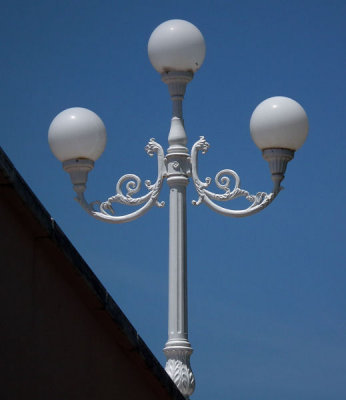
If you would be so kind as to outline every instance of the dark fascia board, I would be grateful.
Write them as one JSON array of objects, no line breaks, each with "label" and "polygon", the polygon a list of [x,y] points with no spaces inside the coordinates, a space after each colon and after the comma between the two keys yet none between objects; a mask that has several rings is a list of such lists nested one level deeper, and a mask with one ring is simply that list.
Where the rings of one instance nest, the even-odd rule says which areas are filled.
[{"label": "dark fascia board", "polygon": [[0,169],[6,181],[2,182],[0,176],[0,184],[5,184],[11,186],[31,213],[51,239],[71,262],[97,297],[110,317],[130,343],[131,350],[136,352],[144,361],[147,367],[165,388],[170,396],[175,400],[185,400],[185,397],[182,395],[156,358],[138,334],[136,330],[96,276],[69,240],[55,221],[50,215],[36,196],[18,172],[2,148],[0,146]]}]

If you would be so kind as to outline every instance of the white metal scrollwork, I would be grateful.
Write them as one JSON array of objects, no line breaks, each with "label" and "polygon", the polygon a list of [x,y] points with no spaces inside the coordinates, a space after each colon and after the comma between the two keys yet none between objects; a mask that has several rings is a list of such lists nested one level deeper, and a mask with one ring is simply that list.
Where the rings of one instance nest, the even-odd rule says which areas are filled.
[{"label": "white metal scrollwork", "polygon": [[[141,180],[137,175],[131,174],[126,174],[119,179],[116,185],[116,195],[109,197],[105,202],[96,201],[89,203],[85,200],[84,193],[78,193],[76,199],[85,210],[94,217],[100,220],[106,221],[110,223],[120,223],[129,222],[140,217],[155,205],[162,207],[166,203],[157,201],[166,174],[166,170],[164,160],[164,152],[162,146],[156,142],[153,137],[146,146],[145,149],[148,155],[152,156],[157,152],[158,162],[158,175],[155,183],[152,185],[150,180],[145,180],[145,185],[149,192],[140,197],[132,197],[141,190]],[[137,206],[144,204],[142,207],[131,213],[124,215],[117,216],[113,207],[113,203],[119,203],[124,205]],[[125,192],[122,188],[125,187]],[[99,211],[95,208],[98,207]]]},{"label": "white metal scrollwork", "polygon": [[[240,188],[240,179],[238,175],[235,171],[229,169],[225,169],[217,173],[215,179],[215,183],[218,188],[224,191],[224,193],[218,194],[207,189],[212,181],[210,177],[207,177],[203,183],[199,178],[198,173],[198,152],[206,153],[210,145],[202,135],[199,140],[193,145],[191,152],[191,174],[194,185],[199,196],[198,199],[192,202],[193,205],[199,205],[203,202],[213,210],[225,216],[238,217],[243,217],[255,214],[265,208],[273,201],[276,195],[273,193],[268,194],[264,192],[259,192],[255,195],[252,195],[247,191]],[[223,202],[232,200],[239,197],[244,197],[252,203],[249,207],[243,210],[233,210],[222,207],[212,201],[214,200]],[[230,176],[234,181],[234,185],[232,189],[230,188],[231,182]]]}]

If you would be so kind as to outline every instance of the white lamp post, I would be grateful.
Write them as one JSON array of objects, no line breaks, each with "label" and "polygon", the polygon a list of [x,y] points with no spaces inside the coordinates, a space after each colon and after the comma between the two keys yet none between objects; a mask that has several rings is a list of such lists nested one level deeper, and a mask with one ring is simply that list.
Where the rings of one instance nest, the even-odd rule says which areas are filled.
[{"label": "white lamp post", "polygon": [[[157,200],[165,178],[170,188],[169,211],[169,303],[168,340],[164,349],[167,359],[166,370],[184,396],[188,398],[194,391],[195,381],[190,365],[190,356],[193,350],[188,339],[187,304],[186,227],[186,187],[191,177],[199,198],[191,203],[197,205],[204,203],[213,210],[226,216],[243,217],[257,213],[269,205],[279,193],[287,164],[293,157],[295,152],[305,141],[308,130],[308,120],[303,108],[294,100],[284,97],[272,97],[262,102],[253,112],[250,123],[251,135],[255,143],[263,151],[263,156],[269,163],[274,187],[272,193],[259,192],[255,196],[240,188],[240,179],[235,171],[228,169],[220,171],[215,178],[216,186],[222,191],[220,195],[209,190],[210,178],[201,181],[198,175],[198,152],[204,154],[210,147],[203,136],[196,142],[189,153],[182,115],[182,103],[187,85],[202,64],[205,56],[205,44],[201,32],[191,23],[181,20],[169,20],[160,25],[153,31],[148,44],[148,52],[151,63],[160,74],[162,79],[168,86],[173,105],[173,114],[170,131],[168,137],[169,146],[166,154],[160,144],[151,138],[145,149],[150,156],[157,152],[158,164],[158,174],[156,182],[144,181],[148,192],[140,197],[133,197],[141,188],[141,180],[137,175],[127,174],[120,178],[116,187],[116,193],[105,201],[88,203],[84,196],[88,173],[94,167],[94,162],[103,152],[106,141],[106,130],[101,120],[94,112],[81,108],[70,108],[57,115],[50,125],[48,139],[53,153],[63,163],[63,167],[70,175],[79,204],[94,218],[111,223],[129,222],[141,216],[155,205],[162,207],[164,203]],[[232,210],[215,203],[228,201],[238,197],[245,197],[251,204],[244,210]],[[114,215],[113,202],[139,207],[134,212],[124,215]],[[234,180],[233,188],[230,177]]]}]

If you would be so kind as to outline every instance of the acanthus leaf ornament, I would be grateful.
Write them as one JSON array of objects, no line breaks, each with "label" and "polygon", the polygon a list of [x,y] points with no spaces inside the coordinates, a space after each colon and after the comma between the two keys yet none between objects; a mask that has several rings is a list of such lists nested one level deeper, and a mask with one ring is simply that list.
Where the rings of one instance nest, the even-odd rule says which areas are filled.
[{"label": "acanthus leaf ornament", "polygon": [[185,397],[187,400],[191,396],[194,391],[195,387],[195,378],[190,365],[190,357],[192,353],[192,348],[180,347],[169,347],[169,346],[164,349],[164,352],[167,358],[165,369],[168,375],[169,375],[180,391]]}]

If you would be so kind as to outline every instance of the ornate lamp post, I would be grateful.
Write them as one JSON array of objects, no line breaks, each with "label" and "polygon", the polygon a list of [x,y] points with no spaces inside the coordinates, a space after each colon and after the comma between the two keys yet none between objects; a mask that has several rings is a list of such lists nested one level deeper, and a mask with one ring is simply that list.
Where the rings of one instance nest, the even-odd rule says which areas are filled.
[{"label": "ornate lamp post", "polygon": [[[73,187],[77,195],[76,199],[88,214],[97,219],[111,223],[129,222],[141,216],[154,206],[162,207],[165,203],[157,201],[165,178],[170,188],[169,209],[169,301],[168,340],[163,351],[167,357],[166,370],[184,396],[188,398],[194,391],[195,381],[190,365],[190,356],[193,350],[188,339],[187,300],[186,225],[186,187],[191,177],[199,198],[191,203],[197,206],[203,203],[220,214],[233,217],[243,217],[255,214],[269,205],[280,192],[287,164],[294,156],[295,151],[304,143],[308,130],[308,120],[304,109],[294,100],[284,97],[272,97],[260,103],[253,113],[250,122],[251,135],[255,143],[262,151],[264,159],[268,161],[274,186],[271,193],[260,192],[254,195],[240,188],[240,179],[235,171],[228,169],[220,171],[215,178],[216,185],[223,193],[217,194],[208,189],[212,179],[206,178],[203,182],[198,175],[198,154],[207,152],[209,146],[204,137],[200,137],[189,153],[183,119],[182,104],[187,85],[204,61],[205,53],[205,43],[201,32],[191,23],[181,20],[169,20],[160,25],[153,31],[148,44],[148,54],[153,67],[161,74],[162,82],[167,83],[173,106],[173,114],[168,140],[169,146],[166,154],[160,144],[151,138],[145,149],[150,156],[157,154],[158,172],[156,182],[145,181],[147,193],[139,197],[135,197],[141,187],[141,179],[137,176],[129,173],[118,180],[115,194],[103,202],[96,201],[89,203],[84,196],[88,174],[103,151],[106,143],[106,131],[102,121],[95,113],[83,108],[70,108],[57,115],[50,125],[48,137],[52,152],[63,163],[63,167],[70,175]],[[232,210],[215,203],[228,201],[239,197],[244,197],[251,203],[245,210]],[[114,202],[139,207],[135,211],[125,215],[116,215],[113,206]]]}]

